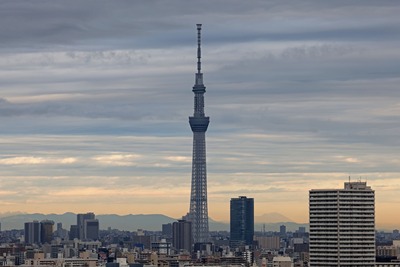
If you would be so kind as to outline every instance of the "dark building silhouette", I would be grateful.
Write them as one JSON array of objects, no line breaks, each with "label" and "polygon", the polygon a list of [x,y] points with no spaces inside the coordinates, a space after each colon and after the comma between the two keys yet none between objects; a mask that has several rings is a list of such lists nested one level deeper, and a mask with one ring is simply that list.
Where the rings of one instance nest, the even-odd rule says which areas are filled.
[{"label": "dark building silhouette", "polygon": [[39,244],[40,242],[40,225],[39,221],[34,221],[32,222],[26,222],[24,225],[24,232],[25,244]]},{"label": "dark building silhouette", "polygon": [[230,244],[231,248],[236,248],[241,247],[246,245],[251,246],[253,242],[254,230],[254,199],[243,196],[239,196],[238,198],[232,198],[230,202]]},{"label": "dark building silhouette", "polygon": [[84,239],[87,240],[98,240],[99,238],[99,221],[96,219],[91,219],[89,220],[85,220],[84,223],[84,231],[85,235]]},{"label": "dark building silhouette", "polygon": [[151,238],[150,236],[142,235],[132,236],[132,245],[137,247],[143,247],[143,249],[150,249],[151,247]]},{"label": "dark building silhouette", "polygon": [[93,213],[86,213],[84,214],[77,214],[77,223],[78,237],[80,240],[84,240],[86,239],[85,224],[85,220],[94,220],[95,218],[95,214]]},{"label": "dark building silhouette", "polygon": [[78,226],[76,225],[72,225],[70,226],[69,239],[72,240],[76,238],[79,239],[78,230]]},{"label": "dark building silhouette", "polygon": [[284,225],[280,225],[280,235],[281,237],[285,237],[286,235],[286,226]]},{"label": "dark building silhouette", "polygon": [[174,222],[172,225],[172,243],[174,248],[178,250],[185,250],[189,252],[193,251],[192,250],[192,226],[191,222],[183,220],[178,220],[178,222]]},{"label": "dark building silhouette", "polygon": [[53,235],[54,229],[53,230],[54,225],[54,221],[48,220],[44,220],[40,222],[40,234],[41,238],[40,239],[41,243],[46,243],[50,244],[53,239]]},{"label": "dark building silhouette", "polygon": [[168,238],[172,237],[172,224],[170,223],[166,223],[168,224],[162,224],[162,234],[163,236]]}]

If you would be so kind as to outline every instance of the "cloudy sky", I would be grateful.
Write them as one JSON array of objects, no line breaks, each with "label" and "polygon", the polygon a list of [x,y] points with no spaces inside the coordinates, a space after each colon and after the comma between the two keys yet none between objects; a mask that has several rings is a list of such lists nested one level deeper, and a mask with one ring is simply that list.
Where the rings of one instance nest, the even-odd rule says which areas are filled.
[{"label": "cloudy sky", "polygon": [[297,222],[308,222],[308,190],[320,188],[341,188],[348,178],[366,180],[376,191],[376,212],[378,227],[398,227],[400,200],[398,196],[400,189],[400,49],[400,5],[398,1],[340,1],[268,1],[216,0],[194,1],[177,0],[125,1],[37,1],[3,0],[0,6],[0,213],[17,212],[63,213],[67,211],[123,214],[160,213],[177,218],[185,214],[189,207],[192,137],[187,117],[193,113],[193,87],[196,68],[196,23],[203,23],[203,63],[204,81],[207,88],[205,110],[211,121],[207,134],[207,152],[209,217],[228,222],[230,198],[242,195],[255,198],[255,215],[277,212]]}]

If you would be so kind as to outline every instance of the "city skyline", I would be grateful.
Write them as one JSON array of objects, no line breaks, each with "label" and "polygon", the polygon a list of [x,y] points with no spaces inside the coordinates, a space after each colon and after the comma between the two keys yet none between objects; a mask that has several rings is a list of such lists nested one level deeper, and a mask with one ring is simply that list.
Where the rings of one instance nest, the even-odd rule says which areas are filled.
[{"label": "city skyline", "polygon": [[199,2],[195,4],[174,0],[167,4],[158,0],[139,4],[126,2],[86,1],[71,5],[66,2],[40,1],[7,1],[1,3],[0,30],[0,119],[2,123],[0,165],[0,213],[18,212],[62,213],[66,211],[122,214],[159,213],[178,218],[187,212],[190,198],[192,135],[186,119],[192,108],[193,67],[196,63],[196,41],[193,37],[194,24],[203,23],[203,56],[202,67],[209,90],[207,94],[207,115],[213,118],[212,127],[207,133],[208,209],[209,218],[229,222],[229,200],[239,194],[254,198],[255,215],[273,212],[280,213],[297,222],[308,222],[308,190],[339,187],[349,178],[366,180],[376,193],[376,227],[398,228],[400,216],[392,212],[399,206],[398,193],[400,188],[399,139],[400,132],[399,71],[399,4],[389,1],[337,1],[330,3],[315,1],[254,1],[250,4],[237,1]]}]

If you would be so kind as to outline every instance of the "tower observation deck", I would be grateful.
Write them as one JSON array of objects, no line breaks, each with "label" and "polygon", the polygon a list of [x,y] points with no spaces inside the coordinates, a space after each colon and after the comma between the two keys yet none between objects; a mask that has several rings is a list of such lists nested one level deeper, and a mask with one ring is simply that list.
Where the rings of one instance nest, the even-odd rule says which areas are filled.
[{"label": "tower observation deck", "polygon": [[207,130],[209,123],[209,117],[206,117],[204,111],[204,94],[206,91],[203,82],[203,74],[201,71],[201,28],[202,24],[197,24],[197,38],[198,42],[197,55],[197,72],[195,75],[195,85],[193,86],[194,100],[194,115],[189,117],[189,123],[193,133],[192,173],[190,202],[189,219],[192,223],[192,234],[194,243],[200,243],[207,242],[209,238],[208,216],[207,193],[207,182],[206,159],[206,150],[205,133]]}]

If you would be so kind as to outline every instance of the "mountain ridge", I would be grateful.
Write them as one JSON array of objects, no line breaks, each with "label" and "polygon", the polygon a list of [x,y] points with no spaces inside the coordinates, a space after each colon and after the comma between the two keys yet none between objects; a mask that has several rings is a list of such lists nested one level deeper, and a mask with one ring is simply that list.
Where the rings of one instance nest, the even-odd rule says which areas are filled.
[{"label": "mountain ridge", "polygon": [[[137,231],[138,229],[142,229],[152,231],[161,231],[163,224],[171,223],[177,221],[177,219],[161,214],[129,214],[125,215],[109,214],[100,214],[96,216],[100,223],[100,229],[106,229],[108,228],[131,231]],[[76,214],[71,212],[66,212],[62,214],[49,213],[51,214],[33,213],[13,213],[11,216],[10,213],[0,214],[0,221],[2,230],[23,229],[25,222],[30,222],[35,220],[39,221],[44,220],[51,220],[55,222],[54,228],[56,229],[56,224],[60,222],[62,223],[63,228],[69,230],[70,225],[76,224]],[[265,225],[266,231],[279,231],[279,226],[284,223],[289,231],[297,230],[301,226],[307,226],[307,224],[301,224],[289,221],[283,222],[276,221],[276,218],[291,220],[282,215],[275,216],[272,222],[264,221],[268,218],[268,214],[263,214],[263,215],[255,217],[255,231],[263,231]],[[210,231],[229,231],[229,223],[216,221],[210,218],[209,219],[209,225]]]}]

